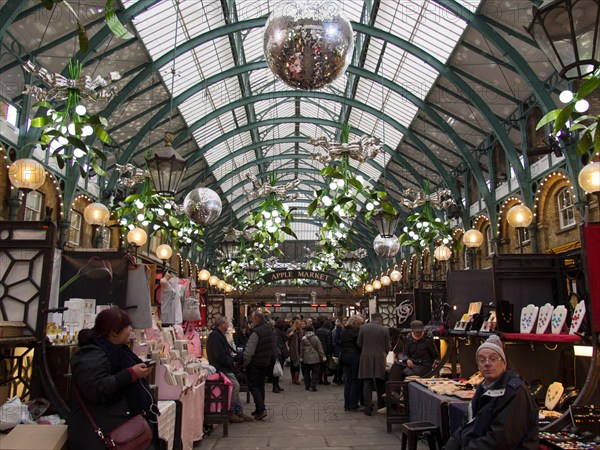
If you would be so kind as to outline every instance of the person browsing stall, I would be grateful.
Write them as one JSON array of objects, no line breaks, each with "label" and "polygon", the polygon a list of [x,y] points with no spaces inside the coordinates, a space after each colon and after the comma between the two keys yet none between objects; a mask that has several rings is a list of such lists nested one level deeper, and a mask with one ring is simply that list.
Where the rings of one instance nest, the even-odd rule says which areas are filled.
[{"label": "person browsing stall", "polygon": [[470,403],[464,424],[454,433],[446,444],[443,450],[493,450],[500,449],[523,450],[539,450],[538,410],[524,380],[513,369],[508,369],[503,344],[498,336],[492,335],[479,347],[476,353],[477,365],[484,379],[477,388],[474,396]]},{"label": "person browsing stall", "polygon": [[233,350],[226,338],[226,333],[229,327],[229,322],[228,318],[224,316],[219,316],[215,321],[215,325],[207,340],[207,355],[209,363],[226,376],[232,384],[231,407],[229,415],[229,422],[234,423],[240,423],[246,421],[252,421],[253,417],[244,414],[243,408],[239,398],[240,386],[235,373],[235,366],[231,352]]}]

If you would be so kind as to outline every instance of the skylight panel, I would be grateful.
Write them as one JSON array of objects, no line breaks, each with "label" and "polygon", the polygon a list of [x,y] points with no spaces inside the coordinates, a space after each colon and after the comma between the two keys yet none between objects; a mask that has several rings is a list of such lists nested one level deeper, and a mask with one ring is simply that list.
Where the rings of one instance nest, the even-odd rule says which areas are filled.
[{"label": "skylight panel", "polygon": [[264,59],[263,36],[264,28],[255,28],[248,31],[243,41],[243,45],[245,56],[247,62],[252,62]]}]

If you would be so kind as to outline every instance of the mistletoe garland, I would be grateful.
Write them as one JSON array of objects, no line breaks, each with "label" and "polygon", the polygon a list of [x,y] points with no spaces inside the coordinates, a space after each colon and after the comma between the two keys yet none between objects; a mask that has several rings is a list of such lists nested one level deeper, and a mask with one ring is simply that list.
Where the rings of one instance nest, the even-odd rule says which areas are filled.
[{"label": "mistletoe garland", "polygon": [[[105,176],[106,172],[101,168],[100,161],[106,161],[106,156],[103,151],[95,147],[87,145],[84,141],[86,137],[94,135],[103,143],[109,144],[111,140],[105,128],[108,124],[107,120],[97,114],[89,115],[86,108],[81,104],[81,94],[82,88],[79,82],[82,75],[82,63],[76,60],[70,60],[68,68],[70,79],[66,80],[67,86],[66,100],[63,109],[56,109],[46,100],[39,101],[33,106],[47,109],[46,115],[33,118],[30,126],[43,129],[39,143],[42,149],[51,152],[51,156],[56,159],[60,169],[64,168],[66,163],[78,166],[82,176],[86,177],[90,165],[98,175]],[[93,99],[88,94],[86,99]]]},{"label": "mistletoe garland", "polygon": [[[398,237],[401,247],[410,247],[418,253],[440,241],[446,245],[451,244],[451,247],[454,251],[460,247],[460,242],[453,239],[453,230],[449,221],[435,216],[432,209],[430,202],[426,201],[423,206],[421,211],[411,215],[406,218],[405,225],[402,231]],[[429,183],[427,181],[424,189],[426,197],[429,195]]]},{"label": "mistletoe garland", "polygon": [[[280,245],[289,236],[298,239],[291,227],[293,217],[292,212],[297,208],[289,208],[287,204],[283,203],[275,190],[269,190],[267,196],[261,201],[256,209],[245,220],[239,233],[240,237],[240,253],[235,259],[225,259],[219,264],[218,271],[222,278],[228,281],[237,290],[247,290],[252,283],[247,276],[246,269],[253,268],[259,271],[257,278],[269,272],[270,268],[266,261],[282,255]],[[270,186],[276,186],[276,173],[272,172],[269,177]]]},{"label": "mistletoe garland", "polygon": [[112,208],[112,219],[118,220],[122,226],[130,229],[138,227],[147,229],[149,236],[155,233],[161,233],[165,238],[165,242],[177,243],[181,246],[189,246],[201,251],[205,244],[203,237],[204,229],[192,221],[191,221],[181,206],[176,204],[172,198],[158,194],[151,186],[149,180],[146,179],[139,193],[128,196],[125,200]]}]

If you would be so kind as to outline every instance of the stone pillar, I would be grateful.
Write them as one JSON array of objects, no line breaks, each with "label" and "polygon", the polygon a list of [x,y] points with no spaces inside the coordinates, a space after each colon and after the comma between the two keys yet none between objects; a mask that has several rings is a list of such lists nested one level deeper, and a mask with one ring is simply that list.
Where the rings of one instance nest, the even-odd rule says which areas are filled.
[{"label": "stone pillar", "polygon": [[62,249],[67,241],[68,237],[68,232],[70,228],[70,221],[66,220],[60,220],[59,222],[58,220],[59,234],[59,238],[58,247]]},{"label": "stone pillar", "polygon": [[18,197],[18,191],[14,190],[16,193],[17,191],[17,196],[12,196],[10,197],[6,200],[9,207],[9,219],[10,221],[14,221],[18,220],[18,210],[21,204],[21,200]]}]

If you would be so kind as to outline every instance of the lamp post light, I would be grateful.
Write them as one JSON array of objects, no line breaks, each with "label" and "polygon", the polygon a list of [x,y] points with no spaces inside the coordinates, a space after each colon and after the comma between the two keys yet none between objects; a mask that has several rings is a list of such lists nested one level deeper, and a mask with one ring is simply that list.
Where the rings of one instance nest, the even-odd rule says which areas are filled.
[{"label": "lamp post light", "polygon": [[160,244],[156,249],[156,254],[158,258],[162,260],[162,271],[163,275],[165,272],[167,259],[168,261],[171,257],[173,252],[172,247],[167,244]]},{"label": "lamp post light", "polygon": [[529,32],[561,77],[568,79],[578,79],[591,74],[600,66],[600,24],[598,20],[599,0],[556,0],[548,3],[538,9],[534,7],[534,18],[527,31]]},{"label": "lamp post light", "polygon": [[483,234],[478,230],[474,229],[470,229],[464,233],[463,238],[463,244],[468,247],[468,251],[467,255],[468,259],[469,269],[474,269],[474,255],[475,249],[479,248],[483,242]]},{"label": "lamp post light", "polygon": [[380,290],[382,288],[382,284],[380,280],[376,279],[375,279],[372,284],[374,290]]},{"label": "lamp post light", "polygon": [[98,228],[105,225],[110,217],[110,213],[108,209],[104,204],[100,203],[90,203],[84,210],[84,219],[92,228],[92,237],[91,241],[94,248],[99,248],[99,241]]},{"label": "lamp post light", "polygon": [[600,163],[596,162],[592,162],[587,165],[583,167],[578,176],[578,182],[580,186],[586,193],[595,194],[600,207]]},{"label": "lamp post light", "polygon": [[434,258],[438,261],[439,261],[443,264],[444,264],[451,258],[452,254],[452,253],[451,249],[444,244],[442,244],[434,249]]},{"label": "lamp post light", "polygon": [[521,204],[517,204],[510,209],[507,214],[507,220],[510,226],[517,230],[519,244],[520,254],[524,253],[523,252],[523,246],[522,239],[524,231],[531,223],[533,219],[533,214],[531,210],[526,206]]},{"label": "lamp post light", "polygon": [[126,238],[128,243],[130,247],[133,247],[134,251],[134,256],[137,260],[137,253],[139,248],[146,244],[147,240],[147,233],[143,229],[139,228],[132,228],[127,234]]},{"label": "lamp post light", "polygon": [[205,269],[203,269],[199,272],[198,276],[200,281],[208,281],[211,275],[209,271]]},{"label": "lamp post light", "polygon": [[[36,160],[24,158],[14,162],[9,166],[8,173],[9,180],[12,186],[20,190],[23,194],[23,204],[26,204],[27,195],[30,191],[35,190],[42,186],[45,182],[46,172],[43,166]],[[11,219],[16,220],[17,211],[19,204],[17,199],[14,204],[15,210],[13,215],[11,212]]]}]

